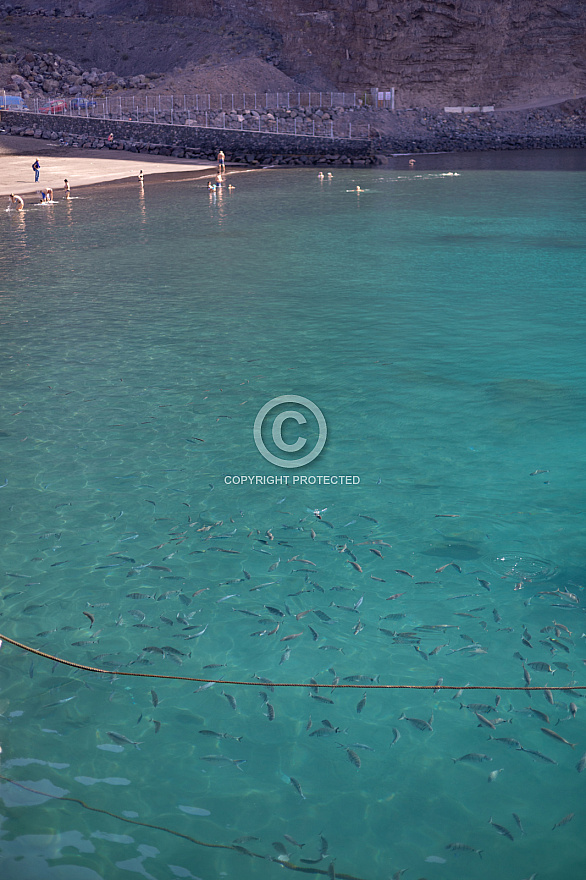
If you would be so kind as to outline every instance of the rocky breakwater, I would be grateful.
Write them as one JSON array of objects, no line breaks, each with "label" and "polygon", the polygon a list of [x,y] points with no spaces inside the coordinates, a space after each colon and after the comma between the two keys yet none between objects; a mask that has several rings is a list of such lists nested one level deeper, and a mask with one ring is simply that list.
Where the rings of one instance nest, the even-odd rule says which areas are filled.
[{"label": "rocky breakwater", "polygon": [[379,122],[373,143],[377,153],[387,155],[400,152],[441,152],[493,150],[572,148],[586,148],[586,99],[574,99],[551,106],[517,111],[497,110],[491,113],[477,113],[457,114],[431,110],[399,111],[379,117]]},{"label": "rocky breakwater", "polygon": [[15,93],[19,93],[26,100],[37,97],[43,99],[47,98],[97,95],[129,89],[143,90],[156,87],[153,81],[159,78],[158,74],[140,75],[129,77],[121,77],[112,71],[102,71],[95,67],[87,70],[71,61],[51,52],[43,53],[29,51],[14,54],[0,53],[0,65],[9,65],[14,72],[9,74]]}]

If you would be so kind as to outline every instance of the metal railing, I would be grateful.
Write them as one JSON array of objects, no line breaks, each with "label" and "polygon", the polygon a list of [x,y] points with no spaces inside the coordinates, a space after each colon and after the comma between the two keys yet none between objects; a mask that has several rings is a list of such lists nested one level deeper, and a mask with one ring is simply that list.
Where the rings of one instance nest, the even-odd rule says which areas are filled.
[{"label": "metal railing", "polygon": [[[301,101],[295,105],[272,104],[272,99],[283,98],[283,93],[256,95],[216,95],[192,96],[154,95],[146,92],[138,95],[117,94],[55,99],[44,103],[38,98],[28,99],[27,108],[35,113],[116,121],[187,126],[310,137],[355,139],[370,137],[370,125],[337,118],[323,119],[315,113],[325,108],[303,102],[303,97],[308,102],[315,98],[324,98],[325,93],[284,93],[287,98],[294,94]],[[237,98],[242,98],[242,105],[246,104],[247,96],[253,106],[238,107]],[[301,107],[312,107],[312,117],[303,114]],[[326,93],[331,101],[343,93]],[[335,107],[343,106],[334,102]]]}]

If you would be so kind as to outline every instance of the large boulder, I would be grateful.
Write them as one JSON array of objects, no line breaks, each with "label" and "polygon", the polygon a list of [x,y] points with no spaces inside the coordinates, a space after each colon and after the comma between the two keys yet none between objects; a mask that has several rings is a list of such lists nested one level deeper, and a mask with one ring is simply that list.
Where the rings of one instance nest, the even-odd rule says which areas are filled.
[{"label": "large boulder", "polygon": [[11,75],[11,79],[15,86],[21,91],[27,88],[29,84],[25,78],[17,74]]}]

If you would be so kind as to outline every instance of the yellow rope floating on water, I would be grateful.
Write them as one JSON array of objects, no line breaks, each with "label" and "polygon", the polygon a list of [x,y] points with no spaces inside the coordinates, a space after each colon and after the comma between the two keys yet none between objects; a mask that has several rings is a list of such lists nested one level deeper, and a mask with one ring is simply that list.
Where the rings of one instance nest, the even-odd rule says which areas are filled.
[{"label": "yellow rope floating on water", "polygon": [[586,690],[586,685],[550,686],[542,686],[526,685],[522,686],[476,685],[467,684],[463,686],[438,684],[425,685],[411,684],[350,683],[324,684],[301,682],[248,681],[223,679],[219,680],[187,676],[170,675],[148,672],[134,672],[122,670],[108,670],[82,664],[55,656],[15,640],[0,633],[0,647],[4,641],[25,651],[55,662],[84,671],[111,676],[123,676],[185,681],[200,683],[259,687],[278,688],[335,689],[345,689],[416,690],[430,690],[434,691],[444,690],[457,691],[480,690],[521,691],[559,691]]}]

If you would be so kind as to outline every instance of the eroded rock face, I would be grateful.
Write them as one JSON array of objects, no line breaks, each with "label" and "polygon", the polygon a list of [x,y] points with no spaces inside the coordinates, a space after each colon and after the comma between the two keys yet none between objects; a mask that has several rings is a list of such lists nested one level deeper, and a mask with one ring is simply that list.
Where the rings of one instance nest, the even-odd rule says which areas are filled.
[{"label": "eroded rock face", "polygon": [[276,30],[283,41],[277,64],[293,78],[309,78],[317,69],[346,90],[375,86],[400,88],[406,103],[422,104],[426,95],[433,95],[438,103],[490,103],[537,80],[546,92],[557,83],[586,87],[586,7],[582,0],[567,0],[562,4],[537,3],[531,0],[351,0],[216,0],[147,0],[150,14],[202,16],[213,12],[231,16]]},{"label": "eroded rock face", "polygon": [[[569,96],[576,92],[586,92],[586,5],[583,0],[564,0],[558,4],[533,0],[58,0],[21,0],[13,4],[0,0],[0,18],[14,8],[19,14],[59,17],[102,17],[96,27],[105,34],[115,29],[117,17],[140,18],[146,46],[156,48],[149,56],[168,70],[185,64],[182,55],[193,42],[177,43],[180,28],[195,35],[205,20],[210,34],[249,33],[248,48],[269,60],[297,82],[313,88],[329,88],[332,83],[341,91],[360,91],[372,87],[397,89],[399,107],[500,104],[505,99]],[[93,53],[103,68],[120,65],[129,53],[136,53],[137,35],[132,36],[132,46],[119,45],[120,56]],[[164,27],[166,48],[163,52],[154,30]],[[228,44],[199,50],[201,54],[228,51]],[[122,68],[125,73],[140,73],[144,58],[138,66]],[[33,68],[33,57],[26,61]],[[199,55],[187,60],[199,61]],[[35,71],[37,76],[49,71]]]}]

